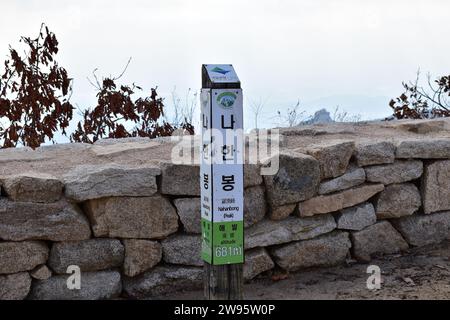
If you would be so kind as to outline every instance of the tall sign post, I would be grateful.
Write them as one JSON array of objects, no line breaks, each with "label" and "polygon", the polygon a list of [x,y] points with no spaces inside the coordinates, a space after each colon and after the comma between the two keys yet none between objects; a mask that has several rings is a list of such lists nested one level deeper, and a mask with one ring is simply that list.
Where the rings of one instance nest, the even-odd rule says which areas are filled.
[{"label": "tall sign post", "polygon": [[202,65],[201,116],[202,128],[201,165],[200,174],[201,194],[202,258],[205,262],[205,276],[204,289],[206,299],[243,299],[243,280],[242,269],[244,261],[243,185],[243,103],[241,85],[233,66],[228,64],[214,65]]}]

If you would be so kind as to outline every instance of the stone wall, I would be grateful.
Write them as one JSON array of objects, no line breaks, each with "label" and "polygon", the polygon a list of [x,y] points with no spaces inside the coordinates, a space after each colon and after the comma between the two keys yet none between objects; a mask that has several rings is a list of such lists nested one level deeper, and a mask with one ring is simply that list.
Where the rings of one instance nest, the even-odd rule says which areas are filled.
[{"label": "stone wall", "polygon": [[[85,299],[140,298],[156,296],[178,290],[201,288],[203,271],[200,256],[199,169],[197,165],[179,165],[170,163],[169,156],[174,144],[166,140],[125,139],[104,141],[93,145],[65,145],[44,147],[34,151],[26,149],[0,150],[0,299]],[[261,176],[257,165],[245,165],[245,256],[244,275],[247,282],[276,268],[292,272],[313,267],[325,267],[343,263],[349,259],[365,262],[376,256],[404,251],[411,247],[436,243],[450,238],[450,125],[446,120],[381,124],[336,125],[281,129],[280,169],[275,176]],[[81,269],[81,289],[69,290],[67,267],[75,264]]]}]

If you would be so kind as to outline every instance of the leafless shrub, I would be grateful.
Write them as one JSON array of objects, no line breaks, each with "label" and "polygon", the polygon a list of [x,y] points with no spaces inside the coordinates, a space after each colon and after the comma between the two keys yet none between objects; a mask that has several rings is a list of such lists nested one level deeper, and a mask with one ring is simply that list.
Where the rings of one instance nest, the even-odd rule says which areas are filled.
[{"label": "leafless shrub", "polygon": [[279,126],[283,126],[292,127],[298,125],[304,117],[305,111],[301,110],[300,100],[298,100],[296,104],[292,107],[282,111],[280,110],[277,111],[277,117],[276,117],[278,121],[277,124]]},{"label": "leafless shrub", "polygon": [[335,122],[357,122],[361,121],[361,115],[357,114],[350,114],[346,111],[342,109],[338,106],[336,106],[333,113],[332,120]]}]

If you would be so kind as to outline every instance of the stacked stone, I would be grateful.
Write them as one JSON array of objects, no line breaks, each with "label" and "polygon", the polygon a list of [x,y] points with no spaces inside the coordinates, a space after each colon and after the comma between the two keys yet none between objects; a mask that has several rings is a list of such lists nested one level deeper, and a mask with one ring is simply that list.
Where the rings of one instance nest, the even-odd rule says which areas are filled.
[{"label": "stacked stone", "polygon": [[[199,257],[200,243],[199,187],[198,183],[199,167],[194,165],[174,165],[162,162],[159,167],[128,167],[121,165],[81,165],[60,179],[47,175],[26,174],[7,177],[1,180],[4,196],[0,200],[0,299],[102,299],[115,298],[121,295],[135,298],[165,293],[169,291],[201,287],[203,264]],[[253,225],[264,218],[266,210],[262,180],[257,167],[248,165],[246,169],[245,183],[247,187],[245,197],[246,226]],[[261,268],[268,258],[271,269],[274,265],[265,251],[255,250],[249,253],[249,261],[262,261],[245,268],[246,278],[251,278],[268,269]],[[81,272],[81,290],[70,290],[67,285],[69,266],[78,266]],[[156,183],[160,178],[160,188]]]},{"label": "stacked stone", "polygon": [[[420,246],[438,242],[450,238],[450,168],[448,160],[441,160],[450,157],[449,140],[408,140],[395,144],[389,141],[354,143],[350,141],[332,141],[281,155],[281,168],[292,168],[281,172],[272,177],[266,177],[269,206],[272,213],[269,217],[278,217],[280,212],[291,212],[295,208],[294,214],[304,219],[332,216],[331,223],[335,225],[321,235],[316,234],[313,239],[296,241],[294,237],[285,240],[282,244],[269,250],[277,265],[291,271],[309,267],[328,266],[342,262],[349,256],[365,263],[375,256],[405,251],[411,246]],[[296,151],[313,156],[314,160],[294,153]],[[317,166],[320,170],[320,183],[317,182]],[[290,189],[291,196],[287,197],[284,188]],[[295,168],[302,168],[302,173],[296,173]],[[296,189],[309,192],[296,192]]]},{"label": "stacked stone", "polygon": [[[180,165],[161,161],[158,165],[137,167],[113,164],[81,165],[59,178],[44,174],[28,173],[0,178],[2,193],[0,200],[0,299],[85,299],[140,298],[156,296],[179,290],[201,288],[203,272],[200,250],[201,246],[199,170],[198,165]],[[450,238],[450,140],[434,139],[429,141],[421,140],[361,142],[332,140],[300,149],[282,149],[279,155],[279,170],[274,176],[261,176],[259,165],[245,165],[245,253],[244,278],[248,281],[274,268],[295,271],[313,267],[324,267],[339,264],[350,258],[365,262],[376,256],[404,251],[410,247],[436,243]],[[77,266],[81,272],[81,289],[68,289],[70,266]]]}]

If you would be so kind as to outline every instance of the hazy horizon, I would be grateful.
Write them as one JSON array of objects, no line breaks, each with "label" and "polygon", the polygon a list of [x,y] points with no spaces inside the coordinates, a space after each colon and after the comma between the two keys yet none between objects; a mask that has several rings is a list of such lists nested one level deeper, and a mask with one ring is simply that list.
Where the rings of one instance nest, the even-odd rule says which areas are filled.
[{"label": "hazy horizon", "polygon": [[336,105],[352,114],[360,114],[363,119],[382,118],[391,114],[387,102],[402,92],[402,81],[414,79],[418,68],[436,77],[450,72],[450,62],[447,56],[450,45],[442,36],[450,31],[447,17],[450,10],[450,3],[445,1],[355,1],[268,1],[197,1],[189,3],[180,0],[150,1],[85,1],[28,0],[19,2],[2,1],[0,9],[3,14],[1,20],[0,57],[2,62],[8,54],[8,44],[17,47],[20,35],[35,36],[38,32],[41,22],[45,22],[58,38],[61,50],[56,58],[74,80],[74,93],[71,101],[82,108],[95,105],[95,90],[86,79],[96,67],[99,75],[119,75],[130,56],[132,60],[122,81],[126,83],[136,82],[148,91],[158,85],[158,93],[166,99],[166,105],[170,108],[170,93],[176,85],[178,95],[184,96],[189,88],[200,89],[200,68],[202,63],[233,63],[243,84],[247,127],[253,120],[247,102],[260,100],[267,101],[260,120],[261,126],[269,126],[277,111],[293,106],[299,98],[309,115],[321,107],[331,111]]}]

